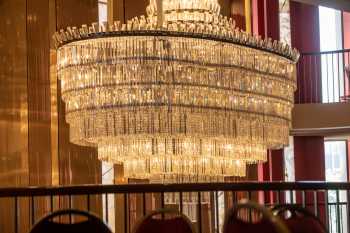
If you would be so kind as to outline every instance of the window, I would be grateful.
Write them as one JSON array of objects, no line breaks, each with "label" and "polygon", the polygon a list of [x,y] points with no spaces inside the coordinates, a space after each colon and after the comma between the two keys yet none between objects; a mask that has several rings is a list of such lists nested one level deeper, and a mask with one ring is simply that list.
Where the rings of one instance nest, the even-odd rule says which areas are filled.
[{"label": "window", "polygon": [[[347,169],[347,140],[332,140],[330,141],[325,141],[325,160],[326,182],[347,182],[348,178]],[[329,220],[330,232],[335,233],[337,232],[337,219],[340,218],[341,233],[347,233],[347,212],[346,201],[347,203],[346,191],[339,191],[338,193],[335,191],[328,191],[328,203],[329,201],[328,211],[330,216]],[[334,204],[340,201],[339,208],[339,212],[340,216],[338,218],[338,206]]]},{"label": "window", "polygon": [[[288,182],[295,182],[295,172],[294,153],[294,142],[293,137],[290,137],[289,140],[289,146],[284,148],[284,157],[285,181]],[[293,193],[290,193],[290,191],[286,191],[285,194],[286,199],[286,203],[292,203],[293,199],[295,202],[296,198],[296,194],[294,190]]]},{"label": "window", "polygon": [[290,11],[289,0],[279,0],[279,9],[280,27],[280,40],[290,45],[291,45],[291,32],[290,15]]},{"label": "window", "polygon": [[106,22],[107,20],[107,0],[98,0],[98,7],[99,19],[99,23]]},{"label": "window", "polygon": [[[323,54],[321,57],[322,87],[322,94],[323,102],[326,103],[339,102],[344,92],[344,78],[343,60],[342,53],[332,53],[328,54]],[[320,48],[321,52],[340,50],[343,48],[342,35],[342,22],[341,11],[325,7],[320,6],[319,9],[320,38]]]}]

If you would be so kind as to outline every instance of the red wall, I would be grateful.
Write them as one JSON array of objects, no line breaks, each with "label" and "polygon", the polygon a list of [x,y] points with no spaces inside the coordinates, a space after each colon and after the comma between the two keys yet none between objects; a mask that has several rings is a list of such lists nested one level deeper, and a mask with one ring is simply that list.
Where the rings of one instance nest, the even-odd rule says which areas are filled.
[{"label": "red wall", "polygon": [[320,51],[320,41],[319,34],[320,36],[319,25],[319,15],[318,6],[317,6],[291,1],[290,3],[291,25],[291,32],[292,46],[297,48],[301,52],[315,52]]},{"label": "red wall", "polygon": [[[350,13],[348,12],[343,12],[343,28],[344,36],[343,43],[344,49],[350,49]],[[350,95],[350,78],[349,76],[347,80],[346,78],[345,89],[345,91],[347,95]],[[350,56],[348,52],[345,57],[345,64],[349,66],[350,65],[350,61],[349,60]]]},{"label": "red wall", "polygon": [[350,181],[350,138],[348,141],[348,145],[347,149],[348,153],[348,181]]},{"label": "red wall", "polygon": [[[301,53],[306,52],[316,52],[320,51],[320,41],[319,18],[319,8],[317,6],[291,1],[290,4],[291,26],[291,34],[292,46],[298,49]],[[301,57],[298,70],[298,88],[295,97],[295,103],[318,103],[322,101],[322,97],[321,95],[322,91],[321,80],[319,75],[322,71],[320,66],[321,62],[319,57]]]},{"label": "red wall", "polygon": [[350,12],[343,12],[343,21],[344,37],[344,49],[350,49]]},{"label": "red wall", "polygon": [[279,23],[279,0],[252,0],[252,18],[253,34],[259,35],[264,38],[269,37],[275,40],[279,40],[280,36]]},{"label": "red wall", "polygon": [[295,177],[296,181],[325,181],[325,167],[324,144],[324,137],[311,136],[313,137],[294,137],[295,171]]},{"label": "red wall", "polygon": [[[292,1],[290,2],[291,24],[291,31],[292,45],[297,48],[301,52],[315,52],[320,51],[319,12],[318,7],[315,6]],[[325,181],[325,166],[324,143],[324,137],[294,137],[295,170],[295,177],[296,181],[308,180],[309,181],[314,180]],[[316,75],[312,75],[313,69],[312,72],[305,72],[311,75],[303,77],[298,75],[298,79],[304,79],[302,80],[298,80],[298,89],[296,96],[296,103],[307,103],[309,99],[318,99],[318,102],[321,102],[321,96],[317,96],[316,87],[320,92],[321,88],[321,82],[318,82],[320,86],[315,86],[316,81],[311,79],[317,77]],[[306,96],[300,95],[299,92],[308,94]],[[304,69],[308,69],[307,65]]]}]

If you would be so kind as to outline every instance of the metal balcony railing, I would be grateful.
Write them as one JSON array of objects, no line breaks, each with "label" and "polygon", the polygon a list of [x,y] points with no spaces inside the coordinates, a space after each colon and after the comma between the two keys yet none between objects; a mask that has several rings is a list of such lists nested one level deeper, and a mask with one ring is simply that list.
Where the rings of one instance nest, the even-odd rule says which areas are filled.
[{"label": "metal balcony railing", "polygon": [[303,53],[298,64],[297,74],[298,78],[298,89],[295,98],[297,103],[329,103],[350,102],[350,78],[349,73],[350,65],[350,49],[345,50],[340,50],[324,52],[308,53]]},{"label": "metal balcony railing", "polygon": [[[276,182],[260,183],[224,183],[202,184],[171,184],[167,185],[157,184],[113,185],[98,185],[57,187],[0,188],[0,232],[4,233],[11,232],[28,232],[31,226],[48,213],[57,210],[71,208],[90,211],[100,216],[106,223],[110,225],[114,232],[123,233],[129,233],[140,219],[152,210],[164,208],[174,208],[187,215],[191,220],[198,233],[217,233],[221,232],[225,212],[234,204],[243,199],[248,199],[270,207],[280,204],[289,203],[297,204],[309,209],[325,223],[331,233],[344,233],[349,232],[350,200],[350,183],[301,182],[293,183]],[[74,222],[74,218],[68,218],[61,221]]]}]

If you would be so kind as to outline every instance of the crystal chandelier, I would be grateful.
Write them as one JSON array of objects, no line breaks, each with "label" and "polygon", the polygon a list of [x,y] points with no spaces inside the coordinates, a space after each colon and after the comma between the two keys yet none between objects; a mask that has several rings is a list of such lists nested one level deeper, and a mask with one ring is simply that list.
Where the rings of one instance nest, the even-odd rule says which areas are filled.
[{"label": "crystal chandelier", "polygon": [[117,22],[99,25],[95,22],[90,26],[84,25],[80,28],[72,27],[55,33],[54,37],[58,50],[58,76],[61,81],[62,97],[66,105],[66,119],[70,127],[70,142],[79,145],[97,147],[99,160],[123,164],[125,177],[147,179],[164,182],[218,181],[227,176],[245,176],[246,164],[266,161],[266,150],[280,148],[288,144],[291,115],[296,84],[296,63],[300,54],[286,44],[253,36],[236,28],[234,21],[220,15],[220,7],[217,0],[151,0],[147,10],[147,17],[143,16],[131,20],[124,24]]}]

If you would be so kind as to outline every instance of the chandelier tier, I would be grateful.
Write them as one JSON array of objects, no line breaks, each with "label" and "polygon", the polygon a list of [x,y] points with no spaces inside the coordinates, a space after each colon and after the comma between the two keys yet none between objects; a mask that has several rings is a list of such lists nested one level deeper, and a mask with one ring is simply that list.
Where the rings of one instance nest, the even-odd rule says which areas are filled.
[{"label": "chandelier tier", "polygon": [[[193,180],[198,181],[219,180],[226,176],[245,176],[246,164],[266,161],[266,150],[280,148],[288,144],[294,93],[296,86],[296,63],[300,53],[286,45],[270,39],[264,40],[236,29],[233,21],[221,16],[217,0],[164,0],[162,4],[158,1],[151,0],[147,10],[148,16],[133,19],[124,24],[116,23],[99,25],[95,23],[90,26],[84,25],[80,28],[69,28],[56,33],[54,37],[58,48],[58,76],[61,81],[62,97],[66,104],[66,120],[70,126],[70,141],[79,145],[97,147],[100,160],[123,164],[126,177],[176,182]],[[159,14],[157,9],[162,9]]]}]

